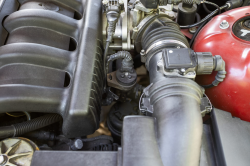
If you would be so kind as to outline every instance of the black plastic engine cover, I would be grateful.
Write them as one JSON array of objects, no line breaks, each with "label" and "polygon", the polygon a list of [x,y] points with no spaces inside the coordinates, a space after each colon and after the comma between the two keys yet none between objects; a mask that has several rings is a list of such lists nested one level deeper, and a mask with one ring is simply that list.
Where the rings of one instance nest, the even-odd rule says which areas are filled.
[{"label": "black plastic engine cover", "polygon": [[[0,113],[20,111],[51,113],[59,113],[63,118],[63,132],[66,137],[77,137],[92,134],[99,126],[99,117],[100,113],[103,82],[101,38],[102,14],[102,0],[53,0],[49,1],[45,0],[21,0],[17,1],[13,0],[3,0],[0,7],[0,18],[3,23],[3,27],[0,27],[0,34],[1,38],[0,49]],[[14,12],[17,8],[20,3],[19,11]],[[4,20],[7,15],[8,17]]]}]

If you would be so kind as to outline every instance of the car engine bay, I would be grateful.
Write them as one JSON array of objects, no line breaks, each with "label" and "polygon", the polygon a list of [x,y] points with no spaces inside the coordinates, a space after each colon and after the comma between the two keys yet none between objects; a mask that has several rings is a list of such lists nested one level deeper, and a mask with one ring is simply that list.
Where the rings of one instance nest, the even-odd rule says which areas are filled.
[{"label": "car engine bay", "polygon": [[0,166],[81,166],[223,166],[248,166],[250,162],[250,12],[250,0],[104,0],[0,0],[0,19],[2,23],[0,27]]}]

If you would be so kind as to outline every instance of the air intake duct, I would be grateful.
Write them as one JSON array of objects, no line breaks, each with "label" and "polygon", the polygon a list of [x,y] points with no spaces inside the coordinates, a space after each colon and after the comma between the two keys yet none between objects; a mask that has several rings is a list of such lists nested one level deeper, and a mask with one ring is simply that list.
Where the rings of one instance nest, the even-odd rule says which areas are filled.
[{"label": "air intake duct", "polygon": [[[165,56],[164,52],[175,53],[174,49],[184,51],[184,54],[178,54],[176,58],[174,55],[169,63],[171,65],[175,63],[183,65],[185,70],[185,64],[192,62],[196,63],[196,61],[188,61],[192,59],[192,55],[186,52],[190,51],[188,42],[180,30],[179,25],[163,16],[156,16],[143,26],[145,27],[139,30],[137,37],[137,49],[142,49],[145,54],[142,54],[142,59],[146,63],[146,67],[149,72],[151,85],[144,90],[144,96],[141,103],[141,106],[151,108],[151,115],[156,118],[157,133],[158,145],[162,161],[164,166],[197,166],[199,165],[202,130],[202,120],[200,108],[201,98],[203,95],[203,89],[195,82],[184,75],[175,74],[175,71],[179,71],[178,67],[172,70],[166,71],[159,70],[159,64],[163,64],[164,56]],[[140,42],[142,46],[138,46]],[[192,68],[191,64],[188,68]],[[173,59],[175,62],[171,63]],[[187,63],[185,60],[186,57]]]}]

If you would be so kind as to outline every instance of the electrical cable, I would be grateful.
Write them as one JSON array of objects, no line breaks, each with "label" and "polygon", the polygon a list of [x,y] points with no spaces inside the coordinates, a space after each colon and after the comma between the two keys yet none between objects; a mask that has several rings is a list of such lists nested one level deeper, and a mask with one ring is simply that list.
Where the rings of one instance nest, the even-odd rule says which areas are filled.
[{"label": "electrical cable", "polygon": [[220,10],[217,9],[213,11],[213,12],[208,15],[203,19],[201,21],[191,25],[181,26],[179,27],[182,29],[187,29],[197,26],[201,25],[203,23],[212,17],[216,14],[223,9],[228,8],[228,5],[227,4],[218,8],[220,8]]},{"label": "electrical cable", "polygon": [[214,85],[212,84],[208,84],[210,85],[201,85],[203,88],[208,89],[214,87]]},{"label": "electrical cable", "polygon": [[196,37],[200,31],[205,25],[208,21],[208,20],[204,22],[202,22],[204,23],[200,25],[197,29],[190,41],[189,44],[190,44],[190,48],[192,48],[193,43]]},{"label": "electrical cable", "polygon": [[213,12],[211,11],[207,8],[207,7],[205,3],[202,4],[202,5],[205,11],[210,14],[211,13]]},{"label": "electrical cable", "polygon": [[219,11],[218,13],[221,14],[221,10],[219,6],[216,4],[208,1],[204,1],[203,4],[208,4],[213,6],[217,8]]}]

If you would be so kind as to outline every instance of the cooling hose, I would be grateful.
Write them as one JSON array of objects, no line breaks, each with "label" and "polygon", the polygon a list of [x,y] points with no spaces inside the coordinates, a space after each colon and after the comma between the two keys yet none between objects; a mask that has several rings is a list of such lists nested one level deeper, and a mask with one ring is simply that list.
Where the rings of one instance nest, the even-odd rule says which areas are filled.
[{"label": "cooling hose", "polygon": [[48,126],[61,120],[62,118],[60,115],[56,114],[48,114],[25,122],[16,124],[9,126],[0,127],[0,139],[2,139],[6,138],[19,136],[32,131]]}]

